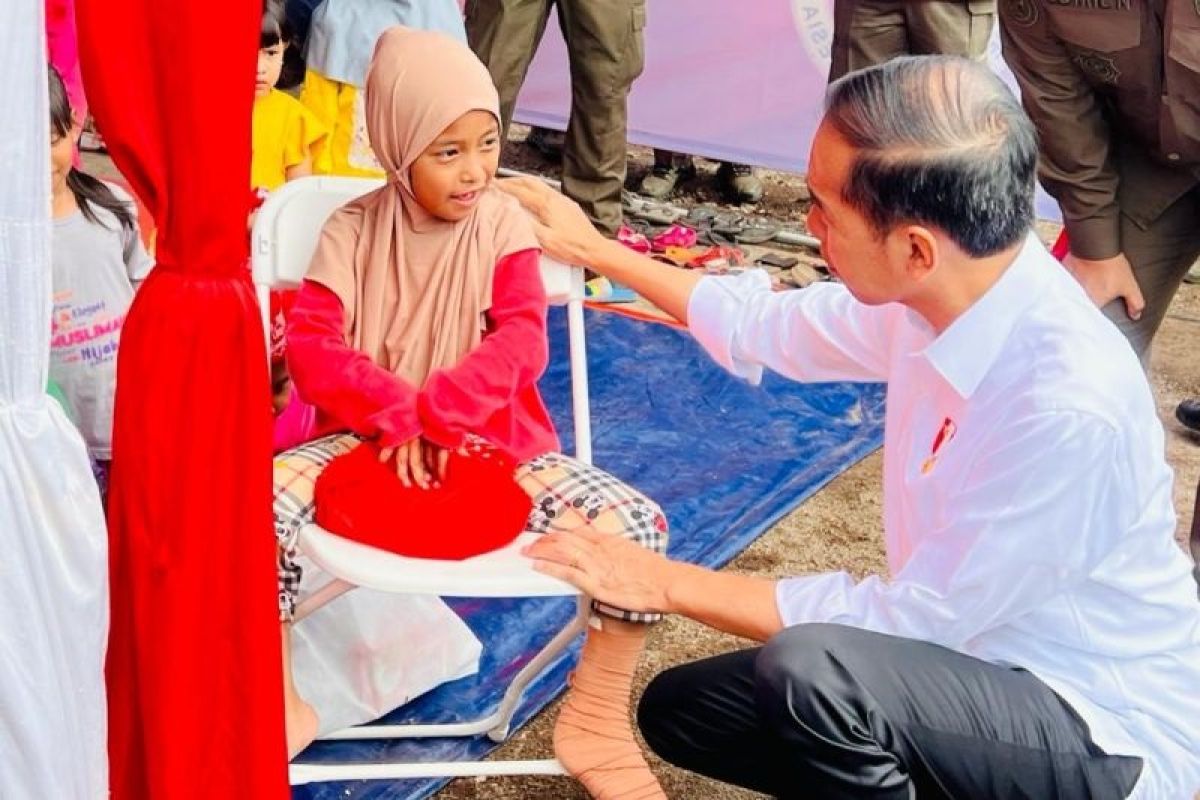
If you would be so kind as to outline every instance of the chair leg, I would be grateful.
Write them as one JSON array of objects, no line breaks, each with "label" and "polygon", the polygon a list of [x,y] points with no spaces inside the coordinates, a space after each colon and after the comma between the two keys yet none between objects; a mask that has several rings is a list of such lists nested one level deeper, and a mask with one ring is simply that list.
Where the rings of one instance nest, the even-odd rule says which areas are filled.
[{"label": "chair leg", "polygon": [[340,579],[332,579],[311,594],[296,607],[293,616],[293,624],[298,622],[333,600],[358,586]]},{"label": "chair leg", "polygon": [[509,735],[512,717],[515,713],[524,690],[532,679],[552,660],[567,647],[574,638],[586,629],[590,615],[590,599],[580,595],[575,619],[556,634],[546,646],[527,664],[516,675],[505,692],[497,712],[499,722],[486,733],[492,741],[499,743],[505,741]]},{"label": "chair leg", "polygon": [[[569,302],[567,308],[572,389],[572,399],[575,442],[575,457],[586,464],[592,464],[592,443],[586,348],[586,338],[585,323],[582,301],[577,299]],[[580,284],[580,293],[582,297],[582,270],[574,269],[571,280]]]},{"label": "chair leg", "polygon": [[294,762],[289,765],[289,779],[292,786],[305,785],[322,782],[357,780],[401,780],[406,779],[514,775],[536,775],[567,776],[567,772],[556,759],[531,760],[399,763],[312,763]]}]

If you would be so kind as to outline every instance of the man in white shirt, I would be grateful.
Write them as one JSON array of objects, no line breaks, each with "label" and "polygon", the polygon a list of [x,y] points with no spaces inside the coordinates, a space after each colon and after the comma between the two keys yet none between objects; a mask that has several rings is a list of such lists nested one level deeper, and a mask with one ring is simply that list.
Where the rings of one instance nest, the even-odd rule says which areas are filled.
[{"label": "man in white shirt", "polygon": [[1032,126],[1009,91],[985,68],[960,58],[906,58],[847,76],[828,90],[826,115],[813,143],[808,179],[815,202],[808,223],[839,283],[774,294],[762,272],[715,279],[661,265],[597,237],[571,203],[530,180],[506,186],[540,218],[539,233],[548,253],[625,282],[686,324],[713,357],[734,373],[756,382],[764,366],[800,381],[888,381],[884,455],[884,521],[891,578],[822,574],[772,581],[673,562],[598,534],[548,535],[529,549],[538,567],[615,606],[681,614],[766,644],[668,670],[651,682],[639,706],[639,723],[651,748],[676,765],[773,795],[833,798],[1190,798],[1200,787],[1200,610],[1188,560],[1173,540],[1172,479],[1149,387],[1129,344],[1031,234],[1037,148]]}]

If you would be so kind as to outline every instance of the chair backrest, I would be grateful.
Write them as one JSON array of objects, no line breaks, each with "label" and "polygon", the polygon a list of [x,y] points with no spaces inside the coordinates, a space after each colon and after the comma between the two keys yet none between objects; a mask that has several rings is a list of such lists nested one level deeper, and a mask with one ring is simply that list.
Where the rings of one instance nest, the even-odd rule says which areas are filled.
[{"label": "chair backrest", "polygon": [[[350,201],[382,186],[383,180],[329,176],[311,176],[290,181],[272,193],[259,209],[252,231],[252,270],[268,345],[270,340],[269,293],[271,288],[296,288],[304,278],[324,224],[335,210]],[[541,256],[541,273],[549,303],[568,306],[573,413],[576,431],[576,456],[587,463],[591,460],[590,423],[582,306],[585,294],[583,270]]]},{"label": "chair backrest", "polygon": [[[330,176],[312,176],[290,181],[271,194],[260,209],[252,233],[252,260],[253,278],[256,285],[271,288],[296,288],[303,279],[325,222],[335,210],[350,201],[383,185],[383,180]],[[541,264],[543,282],[551,304],[563,304],[584,297],[581,271],[543,256]]]}]

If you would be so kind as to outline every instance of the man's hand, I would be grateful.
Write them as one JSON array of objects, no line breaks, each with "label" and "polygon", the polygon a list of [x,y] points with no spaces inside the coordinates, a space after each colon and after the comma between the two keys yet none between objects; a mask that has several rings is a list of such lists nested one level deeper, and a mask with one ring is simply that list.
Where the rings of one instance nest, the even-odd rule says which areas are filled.
[{"label": "man's hand", "polygon": [[1093,301],[1102,308],[1118,297],[1123,299],[1128,317],[1133,320],[1139,319],[1145,306],[1145,301],[1128,260],[1122,252],[1111,258],[1096,260],[1083,259],[1069,253],[1063,261],[1065,266],[1082,286]]},{"label": "man's hand", "polygon": [[611,606],[632,611],[653,612],[668,612],[668,587],[674,571],[679,565],[656,553],[620,536],[582,528],[576,531],[550,533],[540,537],[522,552],[534,559],[535,569],[570,583],[592,598]]},{"label": "man's hand", "polygon": [[566,264],[589,265],[594,264],[596,249],[605,245],[606,241],[576,203],[536,178],[526,177],[515,177],[496,181],[497,187],[515,197],[533,216],[536,233],[543,250],[553,258]]},{"label": "man's hand", "polygon": [[402,484],[407,488],[414,486],[424,489],[440,486],[445,476],[449,453],[450,452],[420,437],[415,437],[396,447],[381,448],[379,458],[381,462],[386,463],[394,461],[393,465]]},{"label": "man's hand", "polygon": [[713,571],[699,566],[671,560],[618,535],[603,533],[585,527],[575,531],[544,534],[522,551],[534,559],[534,569],[573,584],[587,595],[609,606],[632,611],[679,614],[726,632],[762,642],[784,627],[776,601],[776,581],[753,576]]},{"label": "man's hand", "polygon": [[514,196],[533,215],[536,233],[544,251],[553,258],[568,264],[587,267],[593,271],[631,288],[662,310],[681,322],[687,323],[687,310],[692,291],[705,274],[700,270],[682,270],[655,260],[603,237],[574,202],[534,178],[512,178],[497,181],[496,186]]}]

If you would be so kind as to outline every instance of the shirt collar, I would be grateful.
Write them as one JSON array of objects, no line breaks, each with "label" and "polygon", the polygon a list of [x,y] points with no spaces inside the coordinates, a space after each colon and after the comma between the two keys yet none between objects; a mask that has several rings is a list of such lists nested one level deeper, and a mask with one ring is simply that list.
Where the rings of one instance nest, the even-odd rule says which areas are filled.
[{"label": "shirt collar", "polygon": [[964,400],[970,397],[993,366],[1019,317],[1046,289],[1045,284],[1050,270],[1060,268],[1038,239],[1031,233],[1015,259],[988,291],[965,311],[924,349],[923,354],[928,361]]}]

